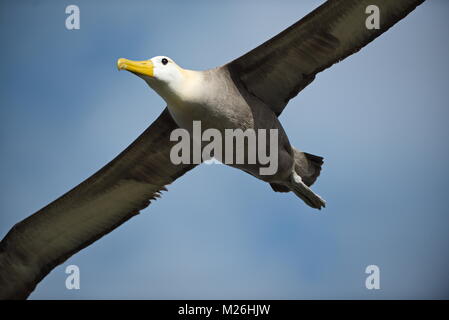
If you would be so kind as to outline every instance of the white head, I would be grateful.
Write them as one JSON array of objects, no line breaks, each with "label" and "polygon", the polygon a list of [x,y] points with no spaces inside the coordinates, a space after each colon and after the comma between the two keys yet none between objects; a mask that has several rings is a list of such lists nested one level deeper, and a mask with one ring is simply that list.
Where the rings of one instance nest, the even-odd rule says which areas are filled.
[{"label": "white head", "polygon": [[180,67],[171,59],[165,56],[157,56],[148,60],[140,61],[134,61],[122,58],[117,61],[117,66],[119,70],[126,70],[135,74],[146,81],[150,87],[154,89],[162,98],[167,101],[181,95],[182,91],[186,84],[186,80],[188,77],[188,70],[185,70]]}]

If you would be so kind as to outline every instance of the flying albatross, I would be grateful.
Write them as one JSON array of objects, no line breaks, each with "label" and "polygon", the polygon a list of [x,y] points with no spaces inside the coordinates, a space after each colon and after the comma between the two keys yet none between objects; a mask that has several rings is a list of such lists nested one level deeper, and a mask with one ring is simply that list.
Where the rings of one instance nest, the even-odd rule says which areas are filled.
[{"label": "flying albatross", "polygon": [[[79,185],[42,209],[15,225],[0,243],[0,299],[24,299],[34,290],[36,286],[50,271],[73,255],[136,215],[156,198],[165,187],[197,165],[186,163],[174,164],[170,158],[170,151],[176,142],[170,139],[171,132],[179,128],[190,130],[193,121],[200,120],[205,128],[216,128],[221,131],[227,128],[249,128],[278,129],[278,168],[277,173],[263,176],[259,173],[260,165],[233,165],[269,183],[275,191],[285,192],[292,191],[310,206],[319,209],[326,203],[309,188],[320,173],[323,158],[301,152],[291,146],[278,118],[289,101],[314,80],[316,74],[356,52],[380,35],[416,8],[424,0],[330,0],[284,31],[246,54],[223,66],[205,71],[194,71],[182,69],[171,58],[159,56],[145,61],[118,60],[118,68],[130,71],[142,78],[167,102],[167,106],[159,117],[127,148],[103,168]],[[368,6],[376,5],[380,15],[378,28],[368,28],[366,24]]]}]

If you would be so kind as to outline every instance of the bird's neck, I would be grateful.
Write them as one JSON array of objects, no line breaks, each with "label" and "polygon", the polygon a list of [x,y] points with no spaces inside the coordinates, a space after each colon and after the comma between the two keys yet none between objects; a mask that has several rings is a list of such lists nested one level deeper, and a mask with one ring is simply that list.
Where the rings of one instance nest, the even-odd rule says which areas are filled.
[{"label": "bird's neck", "polygon": [[150,83],[149,84],[165,101],[169,105],[177,105],[185,103],[191,103],[196,101],[200,97],[203,80],[202,71],[197,71],[184,69],[180,69],[180,77],[169,83],[158,82]]}]

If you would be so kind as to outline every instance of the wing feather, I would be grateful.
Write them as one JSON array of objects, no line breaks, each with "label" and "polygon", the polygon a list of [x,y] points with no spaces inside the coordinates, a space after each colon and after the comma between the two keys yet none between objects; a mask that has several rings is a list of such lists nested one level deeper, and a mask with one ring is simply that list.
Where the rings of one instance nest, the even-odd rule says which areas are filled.
[{"label": "wing feather", "polygon": [[[288,101],[294,97],[303,89],[314,80],[316,74],[356,52],[379,36],[421,4],[425,0],[329,0],[302,19],[276,36],[244,55],[226,65],[229,70],[234,81],[267,104],[278,115],[282,112]],[[365,22],[369,15],[365,9],[370,5],[375,5],[379,8],[380,16],[380,29],[368,29]]]},{"label": "wing feather", "polygon": [[166,108],[156,121],[124,151],[99,171],[76,187],[42,209],[15,225],[0,243],[0,299],[22,299],[27,297],[34,289],[38,282],[54,268],[74,254],[97,240],[137,214],[143,209],[165,189],[165,185],[169,184],[196,165],[174,165],[170,160],[170,150],[175,142],[168,141],[171,131],[177,127]]}]

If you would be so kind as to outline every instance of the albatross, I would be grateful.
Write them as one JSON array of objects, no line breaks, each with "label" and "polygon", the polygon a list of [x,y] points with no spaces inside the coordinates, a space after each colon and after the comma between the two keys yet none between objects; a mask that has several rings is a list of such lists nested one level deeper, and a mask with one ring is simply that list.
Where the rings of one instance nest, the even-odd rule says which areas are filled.
[{"label": "albatross", "polygon": [[[221,132],[228,128],[235,129],[276,129],[278,133],[277,144],[278,169],[274,174],[260,175],[260,163],[252,164],[245,163],[232,165],[270,184],[275,192],[293,192],[309,206],[320,210],[326,202],[309,188],[319,176],[323,162],[321,157],[300,151],[292,146],[278,118],[290,100],[313,81],[318,73],[356,52],[386,31],[416,8],[423,0],[329,0],[290,27],[244,55],[220,67],[204,71],[187,70],[179,66],[169,57],[159,56],[143,61],[134,61],[122,58],[117,61],[118,69],[130,71],[144,80],[158,94],[165,100],[167,106],[156,120],[128,147],[114,159],[96,173],[62,196],[14,226],[0,243],[0,299],[25,299],[50,271],[76,253],[122,224],[148,206],[170,184],[197,165],[196,163],[172,163],[170,153],[176,142],[169,138],[175,129],[184,129],[190,132],[194,121],[200,121],[205,129],[214,128]],[[379,25],[373,28],[367,28],[367,9],[376,5],[379,15]]]}]

